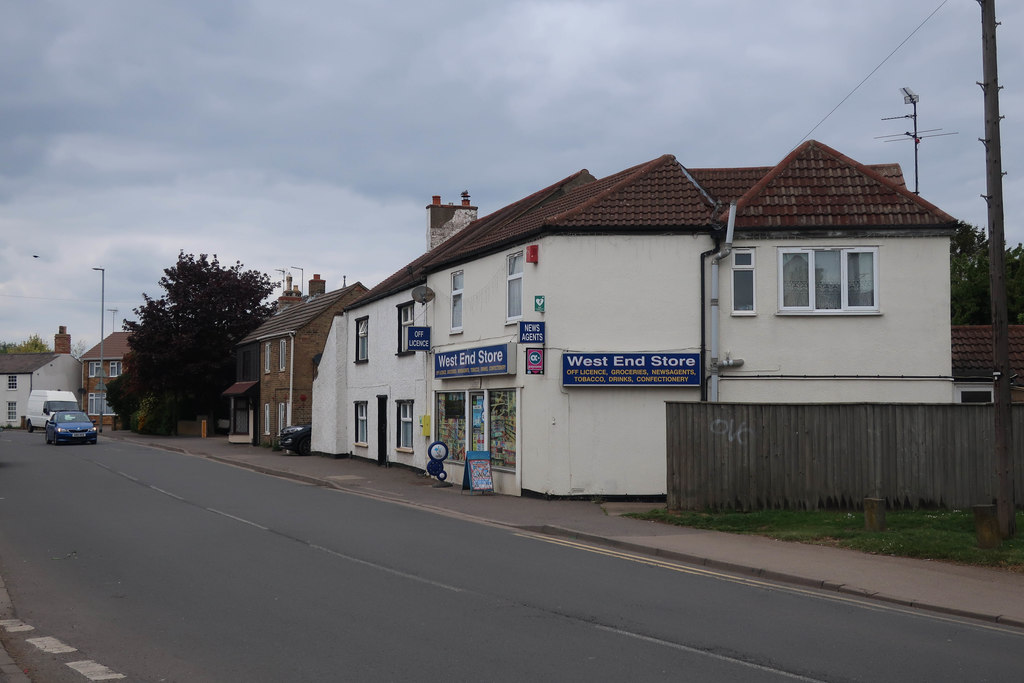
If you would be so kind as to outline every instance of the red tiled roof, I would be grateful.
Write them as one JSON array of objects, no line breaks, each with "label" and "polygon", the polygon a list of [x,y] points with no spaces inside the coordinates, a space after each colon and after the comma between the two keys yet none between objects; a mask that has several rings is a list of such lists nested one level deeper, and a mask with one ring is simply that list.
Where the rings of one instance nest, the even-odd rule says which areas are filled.
[{"label": "red tiled roof", "polygon": [[801,145],[775,167],[685,169],[672,155],[665,155],[598,180],[585,169],[472,223],[448,240],[390,276],[349,307],[354,308],[425,282],[426,273],[550,233],[623,233],[708,231],[726,224],[729,202],[738,201],[738,230],[800,229],[857,227],[913,229],[918,228],[953,228],[955,219],[906,189],[899,164],[863,165],[812,139]]},{"label": "red tiled roof", "polygon": [[[890,172],[863,165],[819,142],[811,140],[797,148],[738,199],[736,227],[740,229],[802,228],[807,227],[946,227],[954,224],[956,219],[892,181]],[[719,218],[723,220],[728,216],[724,212]]]},{"label": "red tiled roof", "polygon": [[128,340],[130,333],[126,332],[114,332],[103,339],[103,359],[100,358],[100,344],[97,344],[84,354],[82,355],[81,360],[123,359],[126,354],[130,351]]},{"label": "red tiled roof", "polygon": [[[954,377],[983,377],[991,379],[993,370],[992,325],[953,325],[951,329],[952,353],[952,368]],[[1009,325],[1009,347],[1010,365],[1013,373],[1019,375],[1017,382],[1024,383],[1024,325]]]}]

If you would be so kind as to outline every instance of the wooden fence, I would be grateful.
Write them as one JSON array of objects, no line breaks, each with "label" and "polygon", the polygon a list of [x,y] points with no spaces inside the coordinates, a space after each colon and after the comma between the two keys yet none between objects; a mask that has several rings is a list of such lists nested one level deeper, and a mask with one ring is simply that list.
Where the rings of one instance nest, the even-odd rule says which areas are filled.
[{"label": "wooden fence", "polygon": [[[993,448],[994,414],[991,405],[949,404],[747,404],[667,403],[667,501],[670,509],[779,509],[860,508],[865,497],[884,498],[890,508],[929,506],[962,509],[995,501],[998,479]],[[1013,462],[1017,506],[1024,504],[1024,406],[1012,406],[1011,458]]]}]

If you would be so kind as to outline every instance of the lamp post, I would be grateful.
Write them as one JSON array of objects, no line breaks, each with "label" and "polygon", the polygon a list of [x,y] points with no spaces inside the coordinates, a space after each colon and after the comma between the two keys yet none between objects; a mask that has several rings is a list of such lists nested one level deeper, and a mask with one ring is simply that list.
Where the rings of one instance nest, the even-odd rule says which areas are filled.
[{"label": "lamp post", "polygon": [[97,393],[99,400],[99,420],[98,431],[103,432],[103,418],[105,402],[104,397],[105,385],[103,380],[104,374],[103,369],[104,351],[103,347],[104,333],[105,291],[105,268],[97,267],[93,267],[92,270],[101,272],[101,324],[100,347],[99,374],[99,380],[96,386]]}]

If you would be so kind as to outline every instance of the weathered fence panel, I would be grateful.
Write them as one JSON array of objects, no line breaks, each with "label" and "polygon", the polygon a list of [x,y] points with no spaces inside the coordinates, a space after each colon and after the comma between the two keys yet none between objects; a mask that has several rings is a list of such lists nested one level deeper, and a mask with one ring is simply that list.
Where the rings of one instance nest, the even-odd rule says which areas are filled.
[{"label": "weathered fence panel", "polygon": [[[993,449],[994,414],[991,405],[963,404],[747,404],[667,403],[667,501],[671,509],[737,508],[742,509],[780,508],[803,509],[860,507],[865,497],[884,498],[889,508],[928,506],[962,508],[994,501],[998,482]],[[1024,405],[1012,407],[1012,437],[1010,443],[1018,508],[1024,505]]]}]

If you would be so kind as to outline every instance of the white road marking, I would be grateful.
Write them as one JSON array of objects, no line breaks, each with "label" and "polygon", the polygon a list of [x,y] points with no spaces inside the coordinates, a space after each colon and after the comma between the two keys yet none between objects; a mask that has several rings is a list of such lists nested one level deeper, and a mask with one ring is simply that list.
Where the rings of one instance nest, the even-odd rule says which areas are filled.
[{"label": "white road marking", "polygon": [[7,620],[0,620],[0,624],[8,633],[29,631],[34,630],[33,626],[26,624],[20,620],[16,619],[11,619]]},{"label": "white road marking", "polygon": [[57,639],[52,637],[40,637],[42,638],[27,639],[27,642],[33,645],[44,652],[51,654],[58,654],[78,651],[77,649],[63,643]]},{"label": "white road marking", "polygon": [[126,677],[123,674],[119,674],[104,666],[91,660],[80,661],[67,663],[67,666],[80,673],[89,679],[95,681],[122,679]]}]

